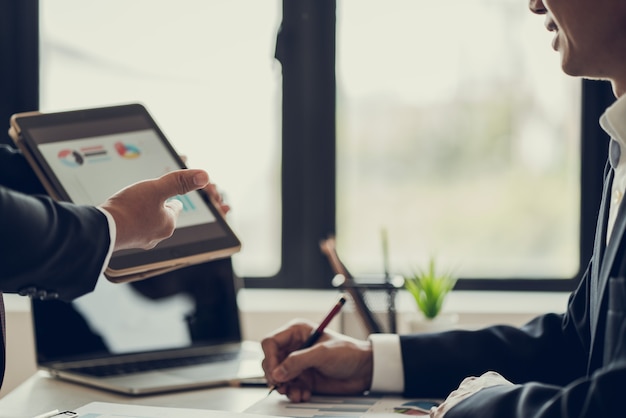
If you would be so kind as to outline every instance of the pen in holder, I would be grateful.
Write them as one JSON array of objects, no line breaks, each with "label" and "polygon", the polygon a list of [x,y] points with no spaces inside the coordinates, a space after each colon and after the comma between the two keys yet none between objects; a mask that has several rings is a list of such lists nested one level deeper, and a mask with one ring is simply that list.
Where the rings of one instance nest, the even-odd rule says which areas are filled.
[{"label": "pen in holder", "polygon": [[321,251],[326,255],[335,275],[332,281],[333,286],[338,288],[350,295],[359,316],[368,334],[386,332],[375,317],[369,305],[373,303],[368,296],[381,292],[386,295],[386,302],[389,326],[387,332],[393,333],[397,332],[396,323],[395,298],[397,292],[403,285],[402,278],[391,278],[387,273],[383,283],[359,283],[355,279],[349,272],[337,255],[334,238],[330,237],[322,241],[320,244]]}]

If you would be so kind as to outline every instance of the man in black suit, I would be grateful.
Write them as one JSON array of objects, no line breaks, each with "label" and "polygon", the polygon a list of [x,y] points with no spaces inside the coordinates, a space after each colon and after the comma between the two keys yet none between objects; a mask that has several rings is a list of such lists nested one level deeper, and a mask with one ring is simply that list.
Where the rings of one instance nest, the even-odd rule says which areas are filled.
[{"label": "man in black suit", "polygon": [[530,11],[545,16],[546,29],[555,33],[552,47],[561,54],[562,69],[569,75],[610,80],[617,100],[602,116],[601,125],[612,138],[593,256],[578,289],[571,295],[565,314],[543,314],[521,328],[496,326],[476,331],[453,331],[436,334],[408,335],[373,335],[366,341],[355,340],[332,332],[325,333],[318,344],[307,350],[297,350],[313,329],[308,323],[290,324],[262,341],[265,354],[263,365],[268,382],[293,401],[307,401],[313,393],[340,394],[357,394],[368,390],[401,393],[409,397],[434,397],[446,400],[430,412],[431,418],[482,417],[528,418],[533,417],[625,417],[626,371],[626,207],[620,203],[626,188],[626,0],[530,0]]},{"label": "man in black suit", "polygon": [[[2,332],[0,336],[0,387],[5,368],[4,313],[2,305],[2,292],[13,293],[44,299],[57,299],[68,301],[93,290],[113,251],[122,249],[137,248],[149,249],[172,234],[182,206],[177,199],[166,200],[173,196],[204,188],[219,202],[220,197],[215,188],[209,181],[207,173],[201,170],[177,170],[156,179],[136,183],[118,192],[98,207],[84,206],[55,201],[46,196],[43,188],[21,154],[9,146],[0,145],[0,315]],[[227,205],[220,205],[224,212],[228,210]]]}]

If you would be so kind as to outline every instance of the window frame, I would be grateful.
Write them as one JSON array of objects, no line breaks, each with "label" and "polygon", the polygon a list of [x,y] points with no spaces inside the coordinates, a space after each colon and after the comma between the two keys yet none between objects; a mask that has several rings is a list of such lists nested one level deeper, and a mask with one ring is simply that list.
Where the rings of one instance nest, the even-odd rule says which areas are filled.
[{"label": "window frame", "polygon": [[[283,20],[277,37],[276,56],[282,66],[282,222],[281,268],[274,277],[243,277],[244,286],[254,288],[330,289],[333,273],[319,249],[319,241],[335,232],[335,178],[336,102],[335,53],[336,0],[283,0]],[[455,289],[462,290],[529,291],[569,291],[575,288],[583,275],[591,256],[609,138],[599,125],[598,120],[603,111],[615,100],[609,82],[582,80],[581,128],[580,231],[579,249],[580,263],[578,272],[572,278],[460,278]],[[20,0],[1,3],[0,52],[4,58],[0,71],[0,81],[4,95],[0,99],[0,115],[7,123],[11,114],[39,108],[39,0]],[[2,142],[12,143],[6,134]]]}]

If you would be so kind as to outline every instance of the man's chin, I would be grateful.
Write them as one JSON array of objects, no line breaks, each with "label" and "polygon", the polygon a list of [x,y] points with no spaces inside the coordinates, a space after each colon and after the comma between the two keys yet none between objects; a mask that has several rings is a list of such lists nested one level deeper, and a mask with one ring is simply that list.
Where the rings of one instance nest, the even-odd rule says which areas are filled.
[{"label": "man's chin", "polygon": [[571,65],[568,66],[562,63],[562,70],[566,75],[577,78],[581,78],[594,81],[612,81],[607,77],[605,77],[585,71],[579,67],[575,67]]},{"label": "man's chin", "polygon": [[573,63],[569,56],[561,51],[559,51],[561,56],[561,65],[562,71],[566,74],[570,76],[577,77],[588,77],[577,64]]}]

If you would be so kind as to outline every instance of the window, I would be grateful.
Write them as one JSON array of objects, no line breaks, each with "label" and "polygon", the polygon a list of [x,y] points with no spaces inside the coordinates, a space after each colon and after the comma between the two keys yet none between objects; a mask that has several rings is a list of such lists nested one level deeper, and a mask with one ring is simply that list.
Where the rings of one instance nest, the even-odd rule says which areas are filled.
[{"label": "window", "polygon": [[580,80],[565,76],[560,69],[559,55],[550,49],[552,34],[543,29],[542,19],[529,13],[525,2],[517,0],[448,0],[436,2],[420,0],[339,0],[337,30],[337,236],[340,249],[354,273],[381,272],[383,267],[380,230],[387,229],[392,267],[407,272],[432,256],[464,277],[485,278],[538,278],[571,279],[579,271],[580,167]]},{"label": "window", "polygon": [[133,102],[143,102],[179,153],[187,156],[189,166],[206,169],[233,208],[228,220],[243,242],[242,251],[233,258],[238,274],[268,276],[275,275],[280,266],[280,89],[280,66],[273,58],[275,39],[280,17],[279,1],[231,0],[183,0],[175,2],[164,0],[109,0],[103,1],[60,0],[40,2],[40,105],[43,112]]}]

